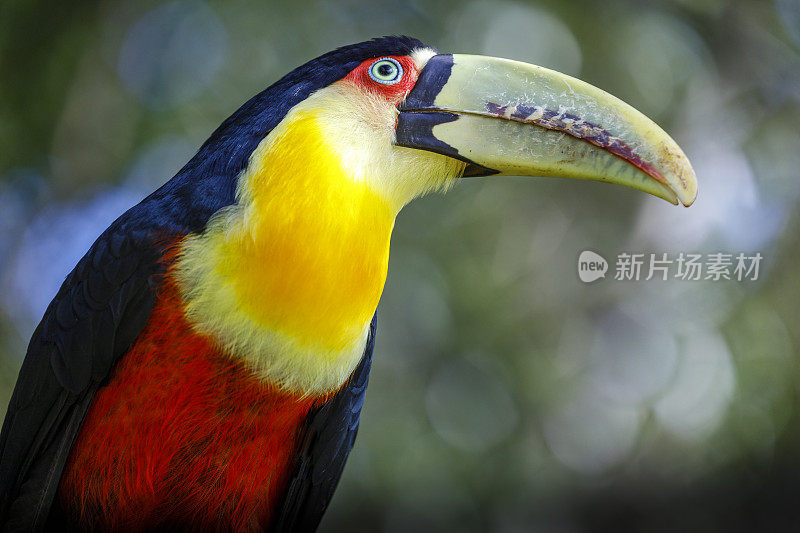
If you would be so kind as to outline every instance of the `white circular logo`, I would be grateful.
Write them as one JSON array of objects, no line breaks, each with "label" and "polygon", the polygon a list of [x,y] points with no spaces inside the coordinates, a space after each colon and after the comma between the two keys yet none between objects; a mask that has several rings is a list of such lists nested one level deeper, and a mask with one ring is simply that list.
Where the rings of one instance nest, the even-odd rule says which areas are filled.
[{"label": "white circular logo", "polygon": [[594,252],[589,250],[584,250],[580,255],[578,259],[578,273],[579,277],[582,282],[589,283],[601,278],[605,278],[605,274],[608,269],[608,264],[605,258]]}]

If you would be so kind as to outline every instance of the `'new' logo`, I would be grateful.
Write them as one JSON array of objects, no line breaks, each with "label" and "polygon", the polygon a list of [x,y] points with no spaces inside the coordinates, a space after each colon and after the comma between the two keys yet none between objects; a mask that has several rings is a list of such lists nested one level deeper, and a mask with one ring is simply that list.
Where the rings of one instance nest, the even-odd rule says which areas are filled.
[{"label": "'new' logo", "polygon": [[578,261],[578,273],[579,277],[582,282],[589,283],[601,278],[605,278],[605,274],[608,269],[608,263],[603,257],[596,253],[589,250],[584,250],[580,255]]}]

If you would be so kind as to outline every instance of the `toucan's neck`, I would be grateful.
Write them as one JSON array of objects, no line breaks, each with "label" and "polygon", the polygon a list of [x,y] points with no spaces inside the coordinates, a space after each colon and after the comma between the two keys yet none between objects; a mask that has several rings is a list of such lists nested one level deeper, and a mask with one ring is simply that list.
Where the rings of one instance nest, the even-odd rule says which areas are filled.
[{"label": "toucan's neck", "polygon": [[306,111],[291,115],[259,145],[239,179],[238,203],[216,214],[203,234],[186,239],[176,270],[185,301],[187,316],[199,332],[212,336],[234,356],[245,358],[265,379],[309,393],[325,393],[335,389],[344,382],[363,354],[369,323],[377,307],[386,277],[390,240],[397,208],[369,185],[347,174],[346,168],[327,140],[314,113]]},{"label": "toucan's neck", "polygon": [[251,197],[247,217],[249,236],[230,239],[230,253],[240,255],[241,263],[231,266],[227,274],[240,285],[241,305],[260,322],[331,351],[344,350],[360,335],[374,314],[385,281],[391,234],[396,214],[395,210],[365,183],[357,183],[348,176],[322,135],[313,114],[301,114],[288,125],[287,131],[261,153],[256,153],[251,161],[252,168],[242,185],[243,195]]}]

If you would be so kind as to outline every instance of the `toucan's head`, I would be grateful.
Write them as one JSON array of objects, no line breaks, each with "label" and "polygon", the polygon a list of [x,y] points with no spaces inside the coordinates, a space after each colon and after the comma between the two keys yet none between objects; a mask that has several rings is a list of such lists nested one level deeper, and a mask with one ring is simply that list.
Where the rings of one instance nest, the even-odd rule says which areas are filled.
[{"label": "toucan's head", "polygon": [[425,192],[450,185],[455,177],[499,174],[580,178],[616,183],[644,191],[676,203],[691,204],[696,196],[696,179],[689,161],[673,139],[647,117],[615,97],[580,80],[548,69],[515,61],[482,56],[441,54],[410,37],[385,37],[336,49],[299,67],[245,104],[218,129],[204,147],[237,171],[244,169],[257,145],[268,135],[276,137],[299,118],[312,118],[336,164],[341,164],[349,177],[373,188],[399,207]]},{"label": "toucan's head", "polygon": [[567,177],[607,181],[645,191],[675,203],[691,204],[696,194],[696,180],[689,161],[675,142],[651,120],[616,98],[584,82],[541,67],[490,57],[441,54],[408,37],[387,37],[337,49],[305,64],[250,100],[222,124],[180,174],[173,188],[190,197],[194,213],[200,207],[214,214],[199,232],[184,242],[178,270],[189,315],[200,330],[215,337],[233,353],[253,353],[252,362],[265,376],[289,388],[322,393],[340,386],[362,355],[370,322],[378,303],[386,276],[391,234],[397,212],[412,199],[432,190],[445,189],[463,176],[514,175]]}]

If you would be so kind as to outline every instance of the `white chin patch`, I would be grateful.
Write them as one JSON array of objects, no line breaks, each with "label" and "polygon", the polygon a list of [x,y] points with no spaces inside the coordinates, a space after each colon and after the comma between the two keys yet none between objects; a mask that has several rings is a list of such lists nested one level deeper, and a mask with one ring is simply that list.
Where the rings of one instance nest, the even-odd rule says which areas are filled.
[{"label": "white chin patch", "polygon": [[425,65],[426,65],[430,58],[437,54],[437,52],[430,48],[420,48],[413,51],[410,55],[418,71],[421,71]]}]

